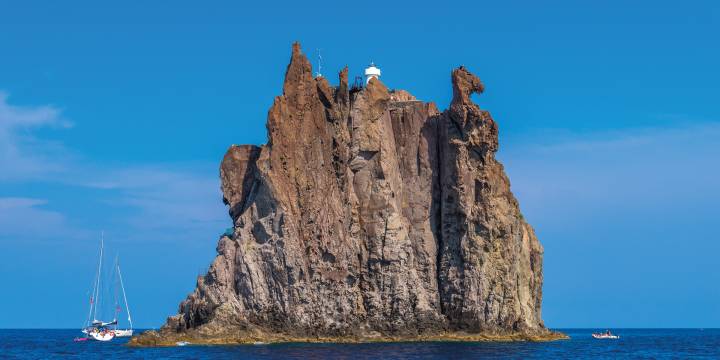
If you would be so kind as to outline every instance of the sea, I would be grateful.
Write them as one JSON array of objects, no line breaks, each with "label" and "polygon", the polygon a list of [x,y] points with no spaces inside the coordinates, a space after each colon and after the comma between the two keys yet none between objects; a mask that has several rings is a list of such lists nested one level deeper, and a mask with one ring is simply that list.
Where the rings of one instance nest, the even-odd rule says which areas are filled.
[{"label": "sea", "polygon": [[621,337],[616,340],[598,340],[591,337],[591,332],[598,332],[606,329],[556,329],[569,335],[572,339],[550,342],[514,342],[492,343],[450,342],[348,344],[306,344],[302,343],[219,346],[192,345],[160,348],[135,348],[126,346],[127,339],[118,339],[103,343],[94,341],[74,342],[74,338],[80,334],[78,330],[20,330],[0,329],[0,358],[17,359],[45,359],[66,358],[89,359],[350,359],[354,360],[367,359],[720,359],[720,329],[611,329]]}]

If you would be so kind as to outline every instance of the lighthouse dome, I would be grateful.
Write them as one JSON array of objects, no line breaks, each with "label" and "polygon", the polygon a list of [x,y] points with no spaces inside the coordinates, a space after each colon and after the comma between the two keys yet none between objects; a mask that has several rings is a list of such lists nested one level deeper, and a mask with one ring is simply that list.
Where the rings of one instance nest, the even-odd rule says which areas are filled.
[{"label": "lighthouse dome", "polygon": [[372,61],[371,64],[366,68],[364,73],[366,78],[366,84],[369,83],[370,79],[373,78],[379,78],[381,75],[381,71]]}]

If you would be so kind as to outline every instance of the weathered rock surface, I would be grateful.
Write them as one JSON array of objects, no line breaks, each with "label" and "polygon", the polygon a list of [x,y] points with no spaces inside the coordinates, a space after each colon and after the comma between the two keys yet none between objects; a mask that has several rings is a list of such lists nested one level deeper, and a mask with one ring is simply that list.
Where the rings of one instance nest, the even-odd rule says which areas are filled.
[{"label": "weathered rock surface", "polygon": [[195,291],[180,305],[179,314],[170,318],[158,334],[152,331],[132,340],[137,344],[162,344],[181,339],[210,343],[303,340],[361,341],[376,339],[540,339],[560,336],[545,329],[541,318],[542,276],[542,248],[531,227],[524,221],[501,164],[494,159],[498,146],[498,127],[490,115],[471,101],[471,94],[484,91],[481,81],[462,66],[452,72],[453,100],[448,110],[439,113],[434,104],[421,102],[404,90],[390,91],[378,80],[373,80],[363,89],[349,89],[347,67],[339,74],[339,86],[333,88],[323,77],[313,78],[310,63],[295,43],[281,96],[276,97],[267,117],[268,143],[262,146],[231,146],[223,160],[220,172],[225,203],[234,222],[234,235],[221,237],[217,249],[218,255],[205,276],[199,278]]}]

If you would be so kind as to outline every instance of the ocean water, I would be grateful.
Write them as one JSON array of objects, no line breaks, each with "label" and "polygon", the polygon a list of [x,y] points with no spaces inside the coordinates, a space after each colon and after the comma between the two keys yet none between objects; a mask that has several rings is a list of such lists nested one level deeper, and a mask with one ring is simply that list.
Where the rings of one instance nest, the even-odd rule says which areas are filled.
[{"label": "ocean water", "polygon": [[540,343],[523,342],[505,343],[467,343],[445,342],[410,343],[358,344],[291,344],[224,346],[192,346],[161,348],[132,348],[125,346],[126,339],[103,343],[93,341],[73,342],[74,337],[79,335],[78,330],[0,330],[0,358],[35,359],[62,358],[96,359],[150,359],[154,358],[173,359],[350,359],[354,360],[387,358],[398,359],[476,359],[480,358],[515,359],[636,359],[640,358],[655,359],[720,359],[720,329],[613,329],[622,337],[618,340],[598,340],[591,338],[591,333],[602,329],[558,329],[571,336],[570,340]]}]

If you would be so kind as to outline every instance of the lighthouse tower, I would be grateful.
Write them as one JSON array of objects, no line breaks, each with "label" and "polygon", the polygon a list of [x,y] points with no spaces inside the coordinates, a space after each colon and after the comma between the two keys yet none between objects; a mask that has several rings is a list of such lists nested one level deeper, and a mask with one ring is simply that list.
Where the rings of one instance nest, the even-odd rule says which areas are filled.
[{"label": "lighthouse tower", "polygon": [[371,62],[369,66],[366,68],[364,73],[365,75],[366,80],[366,84],[368,84],[371,78],[374,78],[379,79],[381,72],[379,68],[372,62]]}]

